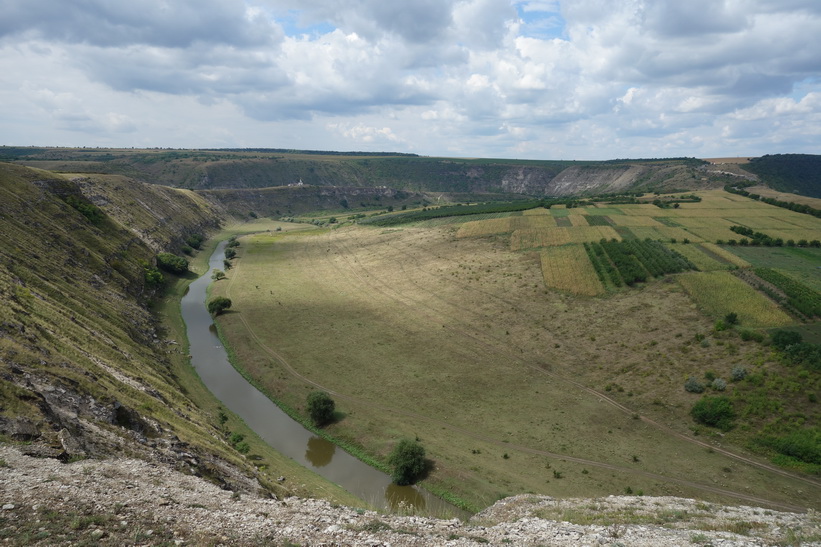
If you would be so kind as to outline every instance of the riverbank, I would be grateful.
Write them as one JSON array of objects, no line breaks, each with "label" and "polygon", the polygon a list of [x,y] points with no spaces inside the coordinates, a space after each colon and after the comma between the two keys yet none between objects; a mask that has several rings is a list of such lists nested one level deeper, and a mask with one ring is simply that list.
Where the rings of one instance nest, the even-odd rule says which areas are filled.
[{"label": "riverbank", "polygon": [[172,372],[186,388],[186,394],[193,404],[212,416],[214,425],[222,423],[221,415],[226,416],[221,426],[226,438],[233,434],[242,436],[249,449],[246,455],[231,449],[235,455],[233,463],[256,470],[257,478],[264,487],[278,496],[296,495],[309,498],[318,497],[337,503],[358,507],[368,507],[365,503],[338,486],[326,480],[273,449],[264,441],[238,416],[225,407],[206,387],[191,365],[189,344],[181,312],[180,303],[192,282],[207,272],[209,258],[220,242],[232,236],[270,229],[270,221],[257,221],[251,223],[231,225],[204,243],[203,248],[189,258],[191,275],[171,278],[162,297],[157,300],[153,310],[155,317],[160,321],[159,330],[162,337],[175,343],[169,357],[172,364]]}]

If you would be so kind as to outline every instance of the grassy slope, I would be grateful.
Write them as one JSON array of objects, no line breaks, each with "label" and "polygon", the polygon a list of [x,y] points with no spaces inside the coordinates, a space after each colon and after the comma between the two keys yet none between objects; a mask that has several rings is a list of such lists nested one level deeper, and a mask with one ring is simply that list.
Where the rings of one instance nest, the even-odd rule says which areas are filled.
[{"label": "grassy slope", "polygon": [[[159,440],[163,440],[173,433],[193,454],[218,456],[252,475],[253,465],[223,441],[217,418],[219,403],[204,389],[188,363],[183,346],[161,344],[164,339],[184,340],[176,304],[189,279],[175,280],[169,296],[160,307],[168,322],[155,341],[155,320],[136,300],[144,290],[141,260],[150,261],[155,253],[115,221],[113,215],[97,227],[56,196],[81,193],[77,184],[52,174],[0,163],[0,223],[4,236],[0,241],[0,294],[5,305],[0,330],[0,419],[28,417],[39,423],[46,442],[57,442],[50,425],[65,427],[83,439],[91,456],[104,456],[113,450],[138,453],[144,447],[133,445],[125,429],[104,422],[80,409],[79,416],[61,415],[58,409],[43,404],[36,386],[51,385],[82,397],[91,397],[104,409],[116,402],[138,413],[143,420],[160,426]],[[152,241],[172,241],[178,236],[169,230],[186,225],[192,230],[197,224],[187,224],[185,214],[209,218],[208,211],[196,211],[189,198],[155,203],[152,189],[140,198],[154,203],[151,212],[129,202],[140,193],[136,186],[126,189],[101,185],[82,188],[88,194],[95,194],[115,215],[126,210],[131,228],[149,227],[161,208],[176,208],[176,218],[155,226]],[[357,500],[267,448],[232,416],[224,429],[246,433],[258,463],[269,470],[259,475],[261,482],[275,486],[274,476],[285,475],[293,479],[291,492],[306,496],[319,495],[354,505]],[[199,471],[207,475],[215,470],[205,467],[204,458]],[[25,380],[25,373],[37,379],[33,386]],[[195,261],[195,268],[202,268],[202,259]],[[287,493],[285,489],[272,486],[276,492]],[[103,434],[88,433],[102,427]]]},{"label": "grassy slope", "polygon": [[[426,229],[409,227],[391,230],[348,227],[304,237],[270,234],[244,238],[240,260],[218,292],[234,299],[234,312],[219,320],[244,367],[265,385],[270,393],[294,407],[303,408],[305,395],[318,384],[333,392],[346,418],[329,428],[332,433],[358,442],[377,457],[385,457],[397,438],[419,436],[437,465],[427,483],[452,491],[475,506],[485,506],[501,496],[517,492],[534,492],[560,496],[599,495],[640,490],[653,495],[670,494],[729,500],[710,488],[723,488],[763,500],[819,507],[820,489],[719,453],[719,445],[749,457],[743,447],[751,430],[766,421],[763,416],[745,415],[746,424],[722,438],[694,426],[687,413],[697,397],[681,389],[685,378],[712,370],[726,378],[734,365],[745,365],[760,375],[794,381],[766,348],[733,338],[733,333],[711,333],[712,321],[703,317],[676,284],[654,282],[641,291],[621,292],[607,299],[579,299],[544,291],[535,254],[511,253],[502,239],[456,240],[454,226]],[[696,344],[695,335],[707,335],[709,344]],[[785,396],[790,405],[801,405],[800,397]]]}]

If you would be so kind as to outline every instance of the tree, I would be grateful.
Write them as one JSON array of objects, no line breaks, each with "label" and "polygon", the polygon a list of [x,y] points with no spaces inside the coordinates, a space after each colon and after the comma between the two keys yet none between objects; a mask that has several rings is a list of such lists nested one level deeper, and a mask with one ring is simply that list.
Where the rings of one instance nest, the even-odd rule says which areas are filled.
[{"label": "tree", "polygon": [[218,296],[210,300],[207,304],[207,309],[210,314],[214,316],[218,315],[227,309],[231,307],[232,303],[231,300],[225,297]]},{"label": "tree", "polygon": [[317,426],[321,426],[332,421],[335,409],[335,403],[328,393],[321,391],[312,391],[307,398],[307,406],[310,417],[313,423]]},{"label": "tree", "polygon": [[406,439],[401,439],[389,456],[388,463],[393,467],[393,471],[391,475],[392,480],[398,485],[407,485],[411,484],[417,480],[425,470],[426,466],[425,455],[425,450],[418,442]]},{"label": "tree", "polygon": [[182,274],[188,271],[189,262],[182,257],[169,253],[165,252],[157,254],[157,264],[159,268],[171,273]]},{"label": "tree", "polygon": [[215,269],[212,274],[211,278],[216,281],[221,280],[226,278],[226,274],[221,270],[217,269]]},{"label": "tree", "polygon": [[233,248],[226,248],[224,252],[226,260],[227,259],[233,259],[236,255],[236,250]]}]

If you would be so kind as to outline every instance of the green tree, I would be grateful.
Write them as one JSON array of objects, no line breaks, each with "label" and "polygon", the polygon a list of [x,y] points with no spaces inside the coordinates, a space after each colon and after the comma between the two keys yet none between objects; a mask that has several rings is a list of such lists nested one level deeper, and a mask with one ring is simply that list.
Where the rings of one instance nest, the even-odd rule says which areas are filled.
[{"label": "green tree", "polygon": [[211,278],[216,281],[221,280],[226,278],[226,274],[221,270],[217,269],[215,269],[212,274]]},{"label": "green tree", "polygon": [[332,421],[335,409],[335,403],[328,393],[321,391],[312,391],[307,397],[307,406],[310,417],[313,423],[317,426],[321,426]]},{"label": "green tree", "polygon": [[393,467],[393,471],[391,475],[393,481],[398,485],[409,485],[416,481],[422,474],[425,470],[426,466],[425,455],[425,450],[418,442],[406,439],[401,439],[389,456],[388,463]]},{"label": "green tree", "polygon": [[224,252],[226,260],[227,259],[233,259],[236,255],[236,250],[233,248],[226,248]]},{"label": "green tree", "polygon": [[214,316],[218,315],[227,309],[231,307],[232,303],[231,300],[225,297],[218,296],[211,299],[207,304],[207,309],[210,314]]},{"label": "green tree", "polygon": [[182,274],[188,271],[189,262],[182,257],[166,252],[157,254],[157,264],[160,269],[177,274]]}]

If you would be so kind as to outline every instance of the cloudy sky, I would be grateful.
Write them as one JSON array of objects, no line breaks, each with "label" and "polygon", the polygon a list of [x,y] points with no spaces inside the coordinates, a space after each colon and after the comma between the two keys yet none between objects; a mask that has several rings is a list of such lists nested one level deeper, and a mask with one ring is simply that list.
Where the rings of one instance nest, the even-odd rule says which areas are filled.
[{"label": "cloudy sky", "polygon": [[821,0],[0,0],[0,144],[127,147],[253,147],[414,152],[422,155],[551,159],[595,159],[685,156],[708,157],[792,152],[821,153]]}]

